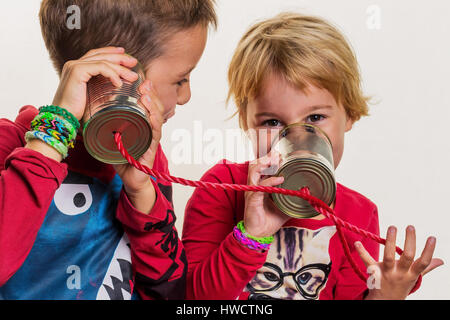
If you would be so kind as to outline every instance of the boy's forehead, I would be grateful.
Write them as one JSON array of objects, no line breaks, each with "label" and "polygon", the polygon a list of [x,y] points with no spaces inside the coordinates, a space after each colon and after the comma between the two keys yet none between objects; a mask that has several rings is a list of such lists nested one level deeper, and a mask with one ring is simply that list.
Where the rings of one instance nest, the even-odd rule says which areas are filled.
[{"label": "boy's forehead", "polygon": [[203,27],[194,27],[194,28],[178,31],[169,38],[164,45],[164,54],[155,60],[164,60],[172,63],[177,62],[184,62],[185,66],[180,72],[189,73],[196,65],[201,56],[202,55],[206,45],[207,33],[207,29]]},{"label": "boy's forehead", "polygon": [[279,106],[298,108],[306,108],[310,109],[329,108],[336,107],[337,105],[336,101],[331,93],[327,90],[308,83],[307,86],[301,89],[292,85],[287,81],[279,77],[266,77],[257,96],[249,101],[249,105],[253,105],[260,111],[277,109]]},{"label": "boy's forehead", "polygon": [[197,64],[206,46],[207,33],[207,29],[203,27],[198,26],[196,27],[179,31],[172,35],[164,45],[164,51],[163,55],[150,62],[149,67],[156,62],[163,62],[171,65],[172,68],[176,68],[177,75],[182,76],[191,72]]},{"label": "boy's forehead", "polygon": [[206,44],[207,36],[207,28],[199,25],[188,29],[179,30],[170,36],[165,44],[166,48],[166,55],[173,56],[177,54],[196,53],[203,51]]}]

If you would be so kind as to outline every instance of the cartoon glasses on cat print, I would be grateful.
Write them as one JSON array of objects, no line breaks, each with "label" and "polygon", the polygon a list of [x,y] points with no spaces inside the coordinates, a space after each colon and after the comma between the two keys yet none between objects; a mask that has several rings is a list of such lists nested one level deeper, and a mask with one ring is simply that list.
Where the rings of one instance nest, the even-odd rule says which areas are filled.
[{"label": "cartoon glasses on cat print", "polygon": [[[325,284],[331,269],[331,262],[328,264],[318,263],[306,265],[295,272],[283,272],[280,267],[267,261],[262,268],[257,273],[255,277],[247,286],[247,290],[251,293],[248,299],[276,299],[281,298],[285,299],[290,297],[282,297],[278,294],[275,296],[270,296],[265,293],[277,291],[285,283],[286,291],[281,294],[285,294],[293,296],[297,290],[305,299],[317,299],[320,290]],[[288,277],[292,277],[293,281],[295,284],[295,289],[291,288],[294,286],[286,286],[285,281],[286,283]]]}]

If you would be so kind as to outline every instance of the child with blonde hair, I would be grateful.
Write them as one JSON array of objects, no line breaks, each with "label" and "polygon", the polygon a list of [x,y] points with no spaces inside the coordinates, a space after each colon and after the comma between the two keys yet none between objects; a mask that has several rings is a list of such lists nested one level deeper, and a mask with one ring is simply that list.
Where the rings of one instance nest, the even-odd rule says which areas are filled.
[{"label": "child with blonde hair", "polygon": [[[360,266],[377,264],[381,271],[381,287],[369,290],[366,284],[358,278],[345,255],[333,222],[320,215],[306,220],[291,218],[281,212],[270,199],[269,195],[259,192],[248,192],[196,189],[187,205],[182,238],[188,260],[187,299],[404,299],[413,288],[419,276],[442,264],[441,260],[432,258],[436,238],[430,237],[420,258],[415,261],[415,235],[413,226],[407,227],[404,254],[395,261],[395,228],[389,227],[383,261],[378,264],[379,246],[374,241],[345,232],[352,255]],[[367,98],[362,92],[357,60],[348,42],[336,28],[321,18],[291,13],[284,13],[256,24],[247,31],[239,43],[229,67],[229,97],[234,98],[241,128],[256,133],[250,136],[258,159],[254,162],[239,164],[226,161],[216,165],[203,176],[202,181],[270,186],[279,186],[285,179],[281,176],[265,176],[265,170],[278,161],[279,155],[271,151],[273,134],[292,124],[305,123],[319,127],[330,138],[335,168],[339,165],[344,150],[344,136],[361,117],[368,115]],[[331,206],[338,217],[372,233],[379,234],[378,214],[376,205],[361,194],[338,183],[335,199]],[[248,238],[260,244],[248,245]]]}]

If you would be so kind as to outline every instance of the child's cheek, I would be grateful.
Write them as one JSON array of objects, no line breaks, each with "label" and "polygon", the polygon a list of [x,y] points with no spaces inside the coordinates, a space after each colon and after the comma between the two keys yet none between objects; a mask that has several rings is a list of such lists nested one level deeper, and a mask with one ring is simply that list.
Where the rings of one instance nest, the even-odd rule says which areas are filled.
[{"label": "child's cheek", "polygon": [[341,160],[343,152],[344,143],[343,138],[342,140],[332,141],[333,145],[333,156],[335,170],[337,168]]},{"label": "child's cheek", "polygon": [[162,87],[164,86],[156,87],[155,85],[155,89],[162,104],[164,108],[164,115],[169,112],[175,108],[177,103],[177,99],[176,90],[172,89],[168,87]]},{"label": "child's cheek", "polygon": [[169,98],[163,102],[164,109],[164,113],[166,114],[171,112],[171,111],[175,110],[176,106],[177,106],[177,102],[176,97],[171,97]]}]

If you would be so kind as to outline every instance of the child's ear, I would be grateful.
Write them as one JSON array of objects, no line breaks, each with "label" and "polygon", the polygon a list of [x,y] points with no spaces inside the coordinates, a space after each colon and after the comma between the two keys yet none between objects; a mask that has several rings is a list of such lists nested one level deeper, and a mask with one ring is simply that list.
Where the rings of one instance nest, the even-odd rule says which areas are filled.
[{"label": "child's ear", "polygon": [[347,116],[345,127],[345,132],[347,132],[351,130],[353,126],[354,122],[355,121]]}]

